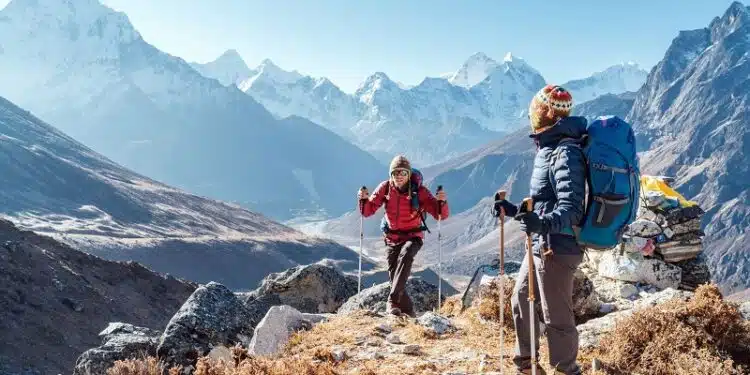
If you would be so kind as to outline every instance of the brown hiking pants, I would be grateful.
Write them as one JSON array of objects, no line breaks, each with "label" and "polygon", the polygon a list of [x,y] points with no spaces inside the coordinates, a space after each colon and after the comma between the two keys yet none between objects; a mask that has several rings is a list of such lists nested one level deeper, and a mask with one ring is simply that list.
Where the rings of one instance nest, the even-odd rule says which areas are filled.
[{"label": "brown hiking pants", "polygon": [[406,283],[411,273],[412,265],[416,255],[423,245],[423,239],[416,237],[407,241],[394,245],[387,246],[387,256],[389,280],[391,287],[388,301],[391,306],[400,308],[402,313],[413,316],[414,312],[413,304],[405,289]]},{"label": "brown hiking pants", "polygon": [[535,315],[530,317],[528,297],[529,293],[528,274],[529,270],[527,258],[525,256],[520,268],[511,300],[516,336],[516,342],[513,360],[518,369],[531,368],[531,354],[530,325],[532,320],[535,325],[535,346],[539,360],[540,315],[542,315],[548,343],[550,366],[565,374],[581,374],[576,361],[579,343],[573,308],[573,300],[574,274],[583,257],[583,253],[576,255],[568,255],[556,254],[545,258],[543,269],[541,260],[536,254],[534,260],[536,272],[534,281],[535,297]]}]

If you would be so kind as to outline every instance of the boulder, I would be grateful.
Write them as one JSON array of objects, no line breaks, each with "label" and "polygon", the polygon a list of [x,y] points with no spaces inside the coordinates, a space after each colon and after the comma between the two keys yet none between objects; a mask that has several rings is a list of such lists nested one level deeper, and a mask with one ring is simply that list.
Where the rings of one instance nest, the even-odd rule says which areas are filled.
[{"label": "boulder", "polygon": [[270,355],[279,351],[288,342],[289,338],[294,332],[302,330],[308,330],[312,328],[312,324],[302,313],[290,306],[284,305],[271,307],[265,316],[256,327],[248,349],[249,354],[254,355]]},{"label": "boulder", "polygon": [[681,283],[682,277],[682,271],[680,267],[665,262],[655,258],[644,258],[642,254],[638,253],[628,253],[620,254],[614,250],[600,256],[598,264],[598,271],[599,275],[612,279],[635,283],[645,283],[656,286],[661,289],[670,288],[678,288]]},{"label": "boulder", "polygon": [[248,295],[246,305],[257,313],[264,317],[270,307],[276,305],[288,305],[301,312],[310,313],[333,313],[345,302],[357,292],[357,278],[350,276],[345,276],[333,267],[320,264],[313,264],[295,267],[279,273],[273,273],[263,279],[260,287]]},{"label": "boulder", "polygon": [[130,324],[117,322],[109,324],[99,335],[102,339],[102,346],[85,351],[77,360],[73,371],[73,375],[106,374],[107,370],[118,360],[139,359],[145,356],[154,356],[156,352],[160,333],[148,328],[134,326]]},{"label": "boulder", "polygon": [[[363,290],[358,294],[354,295],[339,308],[338,313],[350,313],[354,311],[362,309],[385,313],[387,300],[390,290],[390,284],[385,282]],[[437,306],[437,286],[429,283],[420,278],[411,277],[406,284],[406,290],[412,301],[416,313],[426,311],[430,311]],[[443,301],[446,298],[442,296]]]},{"label": "boulder", "polygon": [[188,371],[193,366],[198,357],[207,355],[214,346],[223,345],[231,347],[238,343],[248,346],[257,322],[248,308],[225,286],[216,282],[211,282],[198,288],[187,300],[170,321],[161,337],[156,353],[170,366],[181,365]]},{"label": "boulder", "polygon": [[594,284],[590,278],[579,268],[574,275],[573,309],[577,320],[581,321],[598,314],[600,310],[601,302],[595,289]]},{"label": "boulder", "polygon": [[435,333],[439,335],[455,330],[455,328],[449,319],[445,317],[439,315],[432,312],[427,312],[418,318],[417,322],[422,326]]},{"label": "boulder", "polygon": [[701,284],[709,283],[711,279],[711,274],[707,263],[704,256],[701,254],[696,258],[676,263],[674,265],[678,267],[682,270],[682,277],[680,287],[681,289],[693,291]]},{"label": "boulder", "polygon": [[750,320],[750,301],[746,301],[748,302],[744,302],[739,305],[739,310],[745,320]]},{"label": "boulder", "polygon": [[585,323],[578,325],[577,328],[579,335],[579,348],[586,349],[597,347],[601,338],[606,334],[612,331],[617,321],[626,317],[632,314],[632,310],[625,310],[610,313],[601,317],[589,320]]}]

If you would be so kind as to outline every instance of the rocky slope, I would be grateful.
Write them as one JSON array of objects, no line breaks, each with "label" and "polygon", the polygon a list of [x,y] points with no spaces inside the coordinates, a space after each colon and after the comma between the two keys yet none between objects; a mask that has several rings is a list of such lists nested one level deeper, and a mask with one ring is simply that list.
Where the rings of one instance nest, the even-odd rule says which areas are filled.
[{"label": "rocky slope", "polygon": [[747,125],[750,114],[750,93],[745,87],[750,76],[750,10],[743,4],[735,1],[722,17],[716,17],[707,28],[681,32],[673,41],[662,60],[651,72],[645,85],[639,92],[628,118],[636,127],[642,152],[641,162],[644,172],[654,174],[667,174],[677,177],[676,188],[687,197],[696,201],[707,210],[703,223],[707,236],[704,242],[712,272],[716,280],[728,291],[750,287],[750,239],[749,190],[750,172],[748,165],[750,134]]},{"label": "rocky slope", "polygon": [[216,280],[236,289],[250,289],[268,273],[328,258],[349,270],[357,267],[357,255],[348,249],[331,241],[310,237],[241,207],[193,195],[147,178],[110,161],[20,108],[0,97],[0,166],[4,171],[4,182],[0,188],[1,213],[22,228],[51,236],[80,250],[87,251],[111,260],[136,260],[159,272],[166,272],[198,282]]},{"label": "rocky slope", "polygon": [[[123,13],[116,12],[95,0],[12,0],[0,13],[0,94],[48,121],[87,146],[130,169],[194,193],[237,203],[278,219],[285,219],[311,211],[339,215],[351,208],[350,187],[373,182],[382,166],[375,158],[328,130],[301,118],[278,121],[264,107],[234,86],[225,87],[216,80],[204,77],[183,60],[160,51],[145,41]],[[331,160],[340,160],[337,168],[330,168]]]},{"label": "rocky slope", "polygon": [[197,285],[153,272],[134,262],[121,263],[108,261],[79,251],[46,237],[17,229],[10,221],[0,220],[0,321],[0,374],[70,374],[77,357],[82,351],[101,343],[97,335],[109,322],[124,321],[155,330],[162,330],[172,316],[195,289]]},{"label": "rocky slope", "polygon": [[[386,294],[381,284],[351,297],[331,315],[309,305],[279,305],[268,308],[264,317],[258,321],[250,311],[255,300],[248,300],[244,305],[219,284],[213,283],[200,287],[186,302],[162,333],[145,333],[140,336],[151,336],[147,350],[157,354],[166,365],[182,364],[189,374],[273,374],[292,373],[325,374],[426,374],[471,373],[497,374],[499,370],[512,371],[510,358],[514,337],[510,305],[514,275],[485,279],[466,301],[466,311],[458,295],[446,299],[438,313],[434,311],[435,287],[414,278],[407,285],[419,311],[416,318],[385,316],[382,311]],[[580,334],[579,362],[587,373],[596,365],[601,374],[619,374],[616,368],[633,373],[677,374],[698,368],[713,373],[740,374],[748,367],[750,322],[742,314],[746,306],[725,302],[714,286],[704,286],[693,292],[611,280],[601,277],[584,264],[576,274],[573,306]],[[347,280],[321,276],[331,272],[320,269],[314,278],[294,276],[296,288],[288,288],[289,293],[314,297],[321,293],[317,283],[324,279],[337,290],[343,290]],[[83,353],[78,363],[101,368],[112,365],[112,356],[105,362],[89,355],[112,347],[106,344]],[[157,363],[153,359],[115,363],[118,369]],[[546,339],[540,341],[540,361],[548,372]],[[666,337],[674,343],[684,337],[683,346],[663,345]],[[189,356],[182,354],[187,347],[197,350]],[[285,275],[301,275],[300,270],[290,271]],[[506,303],[501,307],[499,299],[502,292]],[[499,291],[500,279],[505,284],[504,292]],[[133,333],[125,332],[119,337],[132,337]],[[228,307],[219,312],[216,305]]]}]

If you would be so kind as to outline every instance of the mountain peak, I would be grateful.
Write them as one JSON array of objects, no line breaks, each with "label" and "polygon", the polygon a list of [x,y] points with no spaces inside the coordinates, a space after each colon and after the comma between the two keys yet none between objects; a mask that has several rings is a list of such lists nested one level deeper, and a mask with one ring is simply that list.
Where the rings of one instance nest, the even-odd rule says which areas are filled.
[{"label": "mountain peak", "polygon": [[709,27],[712,41],[715,42],[724,38],[738,29],[747,25],[750,24],[750,9],[741,3],[736,1],[731,4],[722,17],[716,17],[711,23]]},{"label": "mountain peak", "polygon": [[267,80],[278,83],[287,84],[296,82],[304,77],[304,76],[296,71],[287,71],[281,68],[270,59],[266,57],[256,69],[258,73],[256,77],[252,77],[251,80],[254,81],[262,77]]},{"label": "mountain peak", "polygon": [[254,74],[249,68],[238,52],[234,49],[228,49],[213,61],[203,64],[195,63],[191,63],[191,66],[205,76],[219,80],[223,85],[228,86],[233,84],[238,85],[243,81]]},{"label": "mountain peak", "polygon": [[509,53],[508,51],[504,57],[503,61],[506,62],[511,62],[515,59],[514,58],[513,54],[509,51]]},{"label": "mountain peak", "polygon": [[499,65],[496,61],[481,52],[477,52],[469,57],[459,69],[449,78],[449,82],[455,85],[467,88],[470,88],[483,80]]},{"label": "mountain peak", "polygon": [[[128,43],[141,38],[140,34],[135,29],[125,13],[119,12],[101,3],[97,0],[12,0],[0,13],[7,20],[0,34],[11,33],[23,35],[27,35],[27,41],[43,32],[47,37],[46,43],[57,44],[58,49],[62,48],[58,43],[62,40],[77,42],[84,40],[98,39],[110,42],[119,42]],[[49,36],[54,37],[56,41],[48,40]]]},{"label": "mountain peak", "polygon": [[243,58],[241,56],[236,49],[228,49],[218,57],[215,61],[225,61],[240,62],[244,65],[246,65]]}]

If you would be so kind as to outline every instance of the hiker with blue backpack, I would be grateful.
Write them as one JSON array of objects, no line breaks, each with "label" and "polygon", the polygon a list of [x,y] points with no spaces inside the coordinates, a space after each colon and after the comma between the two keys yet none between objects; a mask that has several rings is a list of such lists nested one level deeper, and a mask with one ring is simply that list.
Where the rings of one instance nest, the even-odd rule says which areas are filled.
[{"label": "hiker with blue backpack", "polygon": [[424,231],[428,229],[424,221],[427,212],[437,220],[444,220],[450,215],[445,191],[439,188],[435,197],[422,183],[422,174],[416,169],[412,168],[408,159],[399,154],[391,161],[389,170],[390,178],[380,183],[371,196],[364,186],[359,190],[360,210],[363,217],[373,216],[379,208],[385,204],[385,213],[381,226],[387,253],[388,273],[391,287],[387,303],[388,314],[415,316],[413,304],[405,289],[406,283],[410,275],[414,258],[423,245]]},{"label": "hiker with blue backpack", "polygon": [[[504,199],[496,200],[492,214],[505,213],[520,222],[520,228],[529,238],[531,256],[525,257],[518,274],[511,301],[516,337],[513,361],[519,374],[545,374],[537,362],[540,318],[535,312],[534,294],[539,296],[547,339],[550,364],[557,374],[580,374],[581,370],[576,361],[579,342],[573,307],[574,273],[581,262],[586,248],[599,250],[610,249],[618,244],[628,224],[635,219],[640,182],[634,135],[630,125],[616,117],[599,117],[589,125],[585,117],[570,116],[573,103],[572,95],[562,87],[548,84],[534,96],[529,106],[530,134],[537,148],[530,185],[530,205],[533,209],[520,208]],[[530,272],[529,259],[533,259],[534,272]],[[530,283],[534,287],[530,294]]]}]

